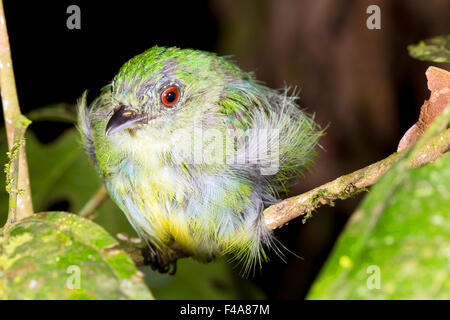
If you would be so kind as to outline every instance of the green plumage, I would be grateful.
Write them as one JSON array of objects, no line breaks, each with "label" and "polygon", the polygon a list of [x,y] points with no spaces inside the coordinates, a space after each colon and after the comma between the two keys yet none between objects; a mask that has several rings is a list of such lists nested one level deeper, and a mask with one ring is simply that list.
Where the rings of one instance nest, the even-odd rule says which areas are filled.
[{"label": "green plumage", "polygon": [[313,120],[299,109],[295,102],[296,97],[289,97],[286,91],[273,90],[257,82],[251,74],[244,72],[227,60],[211,53],[186,49],[155,47],[125,62],[113,81],[87,109],[84,97],[79,104],[79,121],[87,151],[90,155],[112,198],[124,212],[136,230],[155,252],[175,247],[199,260],[208,261],[217,256],[228,254],[241,263],[246,273],[266,258],[265,249],[273,246],[274,239],[264,223],[262,212],[265,206],[276,201],[280,191],[285,191],[311,163],[317,141],[321,133]]}]

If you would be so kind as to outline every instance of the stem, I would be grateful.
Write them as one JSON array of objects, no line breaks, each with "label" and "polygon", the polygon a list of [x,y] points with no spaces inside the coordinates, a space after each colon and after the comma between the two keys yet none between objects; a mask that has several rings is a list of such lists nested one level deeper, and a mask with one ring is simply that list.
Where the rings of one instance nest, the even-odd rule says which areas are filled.
[{"label": "stem", "polygon": [[80,211],[78,215],[92,220],[94,211],[97,209],[106,198],[107,194],[107,192],[103,184],[98,190],[92,197],[84,206]]},{"label": "stem", "polygon": [[[10,50],[9,40],[3,6],[3,1],[0,0],[0,85],[2,102],[9,149],[11,151],[14,145],[15,127],[16,121],[21,115],[16,88]],[[24,190],[17,197],[17,201],[21,205],[17,207],[16,218],[21,219],[33,214],[33,210],[31,198],[28,169],[25,151],[25,145],[23,142],[20,147],[18,161],[18,169],[17,189]]]},{"label": "stem", "polygon": [[17,219],[17,210],[23,205],[18,202],[18,196],[23,191],[18,188],[19,166],[19,160],[21,147],[25,140],[23,139],[26,129],[30,123],[28,119],[21,115],[17,120],[15,125],[14,136],[14,143],[13,147],[9,153],[8,151],[8,155],[10,159],[5,167],[6,177],[7,182],[6,189],[9,194],[9,210],[8,214],[7,225],[14,223]]},{"label": "stem", "polygon": [[6,166],[5,171],[9,177],[7,176],[8,183],[6,188],[9,193],[9,208],[8,215],[7,224],[11,224],[16,221],[17,203],[17,196],[20,191],[17,187],[18,181],[18,177],[19,167],[18,169],[19,161],[18,152],[20,149],[20,144],[21,140],[20,133],[16,131],[17,135],[15,134],[18,138],[15,138],[15,143],[17,143],[17,148],[13,148],[8,154],[10,157],[10,163]]}]

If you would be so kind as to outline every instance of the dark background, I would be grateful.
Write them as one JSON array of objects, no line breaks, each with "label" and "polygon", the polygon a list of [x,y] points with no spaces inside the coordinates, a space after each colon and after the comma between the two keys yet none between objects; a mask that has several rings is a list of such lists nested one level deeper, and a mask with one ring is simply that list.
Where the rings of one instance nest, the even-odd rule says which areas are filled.
[{"label": "dark background", "polygon": [[[86,88],[92,97],[110,81],[124,62],[154,45],[201,49],[233,56],[238,65],[246,71],[255,71],[257,78],[276,88],[291,85],[301,87],[300,104],[316,116],[317,121],[323,126],[328,126],[327,135],[320,141],[326,151],[321,151],[314,169],[300,180],[292,194],[297,194],[381,159],[394,152],[401,135],[416,121],[422,102],[429,97],[424,72],[430,64],[412,59],[407,54],[407,45],[432,36],[450,33],[450,1],[442,0],[414,1],[274,0],[158,1],[35,1],[4,0],[19,98],[23,113],[54,103],[65,102],[73,105]],[[338,202],[334,208],[321,208],[304,226],[299,218],[275,233],[288,248],[301,256],[303,260],[289,255],[287,265],[274,258],[253,281],[265,291],[267,297],[281,299],[302,299],[330,251],[339,233],[361,198]],[[64,123],[32,123],[31,128],[42,142],[50,142],[70,126]],[[366,7],[375,3],[381,7],[381,30],[367,30],[366,25]],[[81,30],[67,30],[67,6],[77,4],[81,9]],[[64,209],[64,203],[56,203],[53,209]],[[450,69],[448,64],[438,64],[442,68]]]}]

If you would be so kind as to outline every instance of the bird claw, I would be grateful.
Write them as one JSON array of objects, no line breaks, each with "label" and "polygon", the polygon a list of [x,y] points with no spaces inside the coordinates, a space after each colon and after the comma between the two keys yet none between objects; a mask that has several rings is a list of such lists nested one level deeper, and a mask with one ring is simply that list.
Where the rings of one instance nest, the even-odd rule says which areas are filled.
[{"label": "bird claw", "polygon": [[161,254],[160,250],[153,246],[149,246],[149,247],[142,249],[142,252],[144,257],[144,261],[145,265],[150,265],[153,271],[157,271],[161,273],[167,273],[170,275],[175,275],[177,268],[176,260],[172,262],[168,262],[164,260]]}]

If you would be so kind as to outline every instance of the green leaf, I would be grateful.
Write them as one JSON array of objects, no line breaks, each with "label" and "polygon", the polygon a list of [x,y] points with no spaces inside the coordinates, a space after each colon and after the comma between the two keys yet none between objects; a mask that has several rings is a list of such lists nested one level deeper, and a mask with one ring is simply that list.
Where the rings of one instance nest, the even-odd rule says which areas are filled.
[{"label": "green leaf", "polygon": [[44,121],[50,121],[70,123],[76,123],[77,118],[74,106],[66,103],[56,103],[58,104],[53,104],[45,107],[33,110],[26,115],[28,119],[29,119],[33,122]]},{"label": "green leaf", "polygon": [[422,41],[421,40],[418,44],[410,45],[408,47],[409,54],[414,58],[425,61],[438,62],[450,62],[450,35],[446,35],[444,36],[437,36],[433,38]]},{"label": "green leaf", "polygon": [[3,231],[0,241],[0,298],[5,299],[152,299],[152,296],[144,284],[140,275],[134,264],[124,252],[115,248],[119,243],[102,228],[91,221],[72,214],[61,212],[48,212],[35,215],[13,224]]},{"label": "green leaf", "polygon": [[353,215],[348,225],[343,232],[326,264],[308,295],[308,299],[450,299],[450,293],[450,216],[450,153],[435,162],[416,169],[409,169],[400,164],[389,171],[373,188],[360,207]]}]

